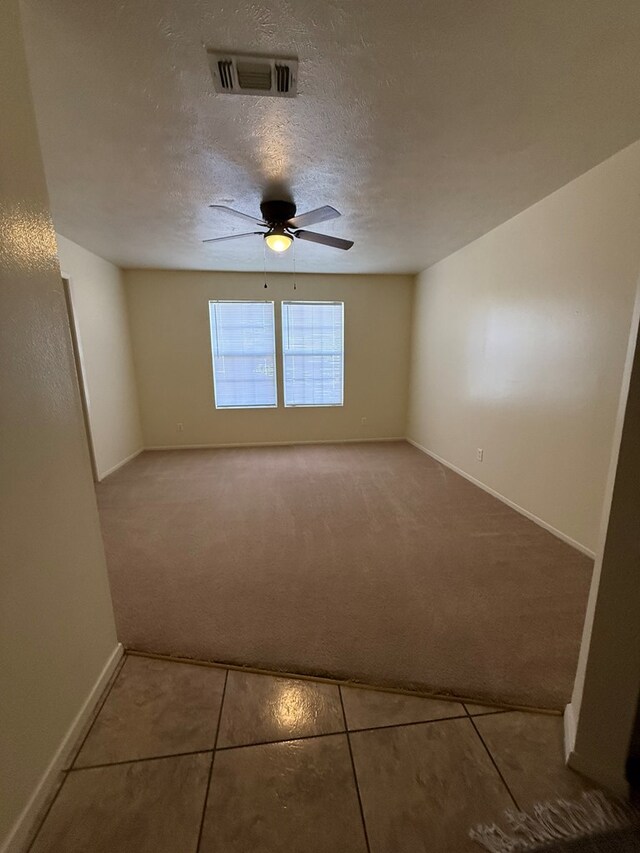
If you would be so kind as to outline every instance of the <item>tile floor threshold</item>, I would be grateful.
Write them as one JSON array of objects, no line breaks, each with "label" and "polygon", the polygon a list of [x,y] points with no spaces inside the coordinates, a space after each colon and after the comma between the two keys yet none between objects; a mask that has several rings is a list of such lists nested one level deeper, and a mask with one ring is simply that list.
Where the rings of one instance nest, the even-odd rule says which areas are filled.
[{"label": "tile floor threshold", "polygon": [[333,853],[336,849],[356,853],[472,853],[478,849],[467,837],[470,826],[498,820],[506,808],[527,808],[540,799],[577,796],[588,785],[564,766],[561,717],[485,707],[434,698],[332,682],[260,673],[129,653],[104,693],[27,850],[31,853],[246,853],[254,849],[266,853]]},{"label": "tile floor threshold", "polygon": [[125,655],[161,660],[253,674],[293,679],[352,688],[435,700],[491,708],[492,712],[484,711],[484,713],[514,711],[555,716],[562,716],[565,710],[507,703],[498,703],[479,697],[460,696],[384,685],[380,685],[325,676],[317,676],[308,674],[232,664],[143,651],[132,648],[125,648]]}]

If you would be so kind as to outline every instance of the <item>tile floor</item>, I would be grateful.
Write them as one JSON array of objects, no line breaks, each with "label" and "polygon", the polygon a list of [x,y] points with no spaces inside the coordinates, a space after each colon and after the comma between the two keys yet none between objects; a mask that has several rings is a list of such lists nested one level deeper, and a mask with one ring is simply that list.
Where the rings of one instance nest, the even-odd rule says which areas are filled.
[{"label": "tile floor", "polygon": [[30,848],[31,853],[248,853],[461,853],[480,850],[466,836],[471,825],[500,819],[504,809],[556,796],[577,796],[587,784],[562,764],[562,718],[279,677],[242,672],[128,655],[65,774],[63,782]]}]

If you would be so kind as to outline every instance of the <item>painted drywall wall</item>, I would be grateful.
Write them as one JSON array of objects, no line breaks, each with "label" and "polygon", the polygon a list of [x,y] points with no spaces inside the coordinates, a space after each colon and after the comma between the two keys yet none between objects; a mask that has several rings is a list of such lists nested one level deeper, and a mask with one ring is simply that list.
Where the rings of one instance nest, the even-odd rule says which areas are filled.
[{"label": "painted drywall wall", "polygon": [[[408,437],[593,552],[596,543],[640,261],[640,143],[636,143],[483,237],[418,276],[415,293]],[[483,461],[476,460],[477,448],[483,448]]]},{"label": "painted drywall wall", "polygon": [[640,480],[640,341],[637,336],[640,316],[640,288],[639,284],[608,477],[600,545],[593,576],[577,673],[571,702],[565,713],[565,741],[570,765],[602,786],[624,796],[628,787],[625,775],[625,766],[637,710],[640,685],[640,633],[638,629],[638,613],[640,609],[640,585],[637,580],[640,561],[640,491],[638,487]]},{"label": "painted drywall wall", "polygon": [[69,278],[77,335],[81,350],[89,417],[95,462],[99,479],[104,477],[142,449],[142,438],[126,301],[122,273],[119,268],[61,236],[57,235],[58,251],[62,272]]},{"label": "painted drywall wall", "polygon": [[65,303],[27,75],[17,0],[0,3],[0,77],[11,84],[0,87],[0,113],[3,117],[0,153],[0,357],[2,365],[0,466],[2,563],[0,612],[0,849],[7,849],[15,825],[117,644],[86,439],[75,374]]},{"label": "painted drywall wall", "polygon": [[[267,291],[261,274],[139,270],[125,272],[145,446],[229,444],[403,437],[405,433],[408,381],[410,315],[413,280],[407,276],[306,275],[297,277],[297,291],[290,275],[269,274]],[[279,408],[266,410],[216,410],[214,404],[208,302],[212,299],[267,299],[276,301],[276,340],[278,345],[279,302],[284,299],[341,300],[345,305],[345,388],[343,408],[284,408],[282,404],[281,370],[278,364]]]}]

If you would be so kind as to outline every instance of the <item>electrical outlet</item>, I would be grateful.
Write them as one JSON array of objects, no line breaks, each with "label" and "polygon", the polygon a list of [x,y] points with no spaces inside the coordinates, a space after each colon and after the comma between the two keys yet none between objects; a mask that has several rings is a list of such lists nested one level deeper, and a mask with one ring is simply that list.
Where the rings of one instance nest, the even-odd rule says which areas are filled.
[{"label": "electrical outlet", "polygon": [[178,423],[177,425],[178,431],[183,431],[183,423]]},{"label": "electrical outlet", "polygon": [[483,449],[481,448],[477,448],[476,457],[477,455],[477,461],[482,462],[483,460]]},{"label": "electrical outlet", "polygon": [[366,417],[362,417],[361,420],[361,424],[364,425],[367,423],[367,419]]}]

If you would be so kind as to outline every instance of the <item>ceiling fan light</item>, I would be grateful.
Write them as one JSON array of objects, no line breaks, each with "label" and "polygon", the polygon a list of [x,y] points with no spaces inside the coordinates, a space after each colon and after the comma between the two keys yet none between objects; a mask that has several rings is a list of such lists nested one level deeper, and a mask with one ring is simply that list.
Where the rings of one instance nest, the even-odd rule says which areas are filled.
[{"label": "ceiling fan light", "polygon": [[282,231],[274,231],[265,235],[265,240],[268,247],[274,252],[281,253],[289,249],[293,241],[292,237]]}]

